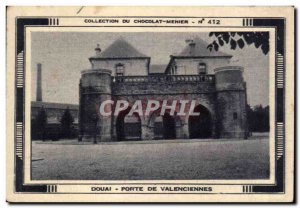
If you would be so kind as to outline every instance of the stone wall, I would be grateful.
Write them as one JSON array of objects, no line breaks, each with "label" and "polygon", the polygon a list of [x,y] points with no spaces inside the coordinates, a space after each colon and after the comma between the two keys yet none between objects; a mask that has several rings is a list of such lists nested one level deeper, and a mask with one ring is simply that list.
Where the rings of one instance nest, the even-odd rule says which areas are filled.
[{"label": "stone wall", "polygon": [[[99,114],[99,105],[105,100],[110,99],[115,101],[120,100],[126,100],[132,105],[136,100],[140,100],[145,103],[150,99],[161,101],[166,100],[172,101],[175,100],[196,100],[196,105],[200,105],[208,111],[211,118],[212,137],[219,138],[244,138],[247,130],[246,109],[246,89],[242,74],[242,69],[239,67],[224,67],[217,70],[215,75],[162,75],[140,76],[127,76],[115,77],[111,76],[110,71],[105,69],[89,70],[83,71],[80,90],[81,120],[81,133],[84,138],[91,140],[93,136],[93,131],[96,131],[98,141],[117,141],[117,125],[118,116],[113,115],[105,118]],[[143,115],[139,117],[141,124],[141,140],[154,139],[154,129],[155,111],[148,116]],[[185,116],[174,116],[176,128],[176,138],[184,139],[189,137],[189,114]],[[95,123],[92,116],[98,116],[99,120]]]},{"label": "stone wall", "polygon": [[174,95],[178,94],[182,95],[198,93],[211,93],[215,91],[215,84],[214,76],[212,75],[201,76],[197,75],[181,75],[177,76],[159,75],[152,75],[154,76],[138,77],[140,76],[132,77],[116,77],[113,83],[112,89],[115,95],[150,95]]},{"label": "stone wall", "polygon": [[82,72],[82,77],[80,81],[80,124],[80,136],[79,140],[89,140],[97,135],[97,139],[102,141],[111,140],[111,118],[101,116],[99,112],[100,106],[103,101],[111,99],[111,70],[103,69],[99,69],[97,70],[87,70]]},{"label": "stone wall", "polygon": [[246,121],[245,96],[245,91],[225,91],[218,94],[218,131],[219,137],[226,138],[244,138],[245,136]]},{"label": "stone wall", "polygon": [[217,126],[218,132],[218,137],[225,138],[246,138],[247,133],[248,131],[247,127],[246,106],[246,87],[245,83],[243,79],[243,67],[231,66],[229,67],[223,67],[215,69],[216,75],[216,82],[217,98],[216,102],[218,103],[218,116],[217,114],[218,122]]},{"label": "stone wall", "polygon": [[[214,76],[201,76],[197,75],[193,76],[177,76],[157,75],[159,76],[135,77],[129,77],[117,78],[113,84],[112,90],[113,92],[112,98],[115,100],[126,100],[133,104],[137,100],[146,101],[150,99],[161,101],[164,100],[171,100],[169,101],[177,100],[178,102],[181,100],[196,100],[196,105],[203,105],[211,114],[213,122],[212,130],[215,137],[216,124],[215,103],[216,98],[215,95],[215,83]],[[154,139],[154,125],[151,125],[152,119],[156,119],[151,114],[148,116],[141,116],[142,132],[142,139]],[[188,125],[188,115],[181,117],[176,117],[176,138],[189,138]],[[113,118],[113,129],[116,129],[116,118]],[[116,132],[113,130],[113,137],[116,138]]]}]

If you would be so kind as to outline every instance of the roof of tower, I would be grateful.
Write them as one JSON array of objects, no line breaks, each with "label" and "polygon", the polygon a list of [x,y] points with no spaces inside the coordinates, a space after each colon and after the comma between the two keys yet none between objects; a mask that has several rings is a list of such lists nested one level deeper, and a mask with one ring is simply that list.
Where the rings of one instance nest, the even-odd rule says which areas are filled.
[{"label": "roof of tower", "polygon": [[232,55],[227,54],[223,52],[212,50],[211,51],[207,48],[208,44],[206,42],[199,38],[194,38],[183,50],[181,53],[174,55],[171,56],[176,57],[232,57]]},{"label": "roof of tower", "polygon": [[123,39],[121,38],[114,42],[107,48],[102,52],[97,54],[90,58],[98,58],[102,59],[117,58],[151,58],[145,55],[140,52],[129,43]]}]

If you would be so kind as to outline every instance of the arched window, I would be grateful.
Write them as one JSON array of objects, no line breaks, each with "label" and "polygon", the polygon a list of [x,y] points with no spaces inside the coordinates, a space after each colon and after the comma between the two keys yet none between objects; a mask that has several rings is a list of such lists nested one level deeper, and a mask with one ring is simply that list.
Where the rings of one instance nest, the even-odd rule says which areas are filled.
[{"label": "arched window", "polygon": [[116,76],[124,76],[125,67],[124,64],[119,63],[117,64],[116,65]]},{"label": "arched window", "polygon": [[203,75],[201,74],[206,74],[207,73],[206,64],[204,63],[199,63],[198,68],[198,74]]}]

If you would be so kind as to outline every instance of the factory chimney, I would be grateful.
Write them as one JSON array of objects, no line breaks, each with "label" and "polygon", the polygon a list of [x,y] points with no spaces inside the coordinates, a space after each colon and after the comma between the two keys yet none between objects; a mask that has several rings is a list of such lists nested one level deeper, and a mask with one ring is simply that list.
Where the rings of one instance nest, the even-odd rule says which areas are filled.
[{"label": "factory chimney", "polygon": [[37,82],[36,97],[36,101],[42,101],[42,65],[43,64],[39,63],[37,65]]}]

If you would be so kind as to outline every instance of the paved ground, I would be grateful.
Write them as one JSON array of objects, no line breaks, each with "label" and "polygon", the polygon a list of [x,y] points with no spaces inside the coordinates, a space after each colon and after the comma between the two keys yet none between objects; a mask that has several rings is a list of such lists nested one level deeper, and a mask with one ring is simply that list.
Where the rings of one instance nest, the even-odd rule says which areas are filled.
[{"label": "paved ground", "polygon": [[253,137],[248,140],[184,140],[162,141],[140,142],[129,142],[109,143],[93,145],[89,144],[79,145],[77,141],[41,142],[32,142],[32,179],[39,180],[67,180],[71,179],[98,180],[116,180],[131,179],[135,180],[170,179],[264,179],[269,177],[269,146],[267,137]]}]

